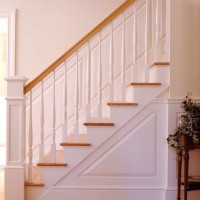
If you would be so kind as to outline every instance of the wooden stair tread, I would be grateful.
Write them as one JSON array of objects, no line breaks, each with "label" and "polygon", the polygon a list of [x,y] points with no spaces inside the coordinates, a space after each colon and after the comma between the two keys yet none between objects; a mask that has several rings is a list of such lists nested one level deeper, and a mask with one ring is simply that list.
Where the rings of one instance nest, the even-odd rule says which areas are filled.
[{"label": "wooden stair tread", "polygon": [[110,122],[110,119],[108,118],[102,118],[101,122],[100,120],[99,122],[97,118],[93,118],[88,122],[86,122],[82,125],[89,126],[114,126],[114,123]]},{"label": "wooden stair tread", "polygon": [[91,144],[89,143],[77,143],[69,142],[65,142],[67,143],[62,143],[59,145],[64,146],[91,146]]},{"label": "wooden stair tread", "polygon": [[139,103],[129,102],[108,102],[107,105],[110,106],[137,106],[138,104]]},{"label": "wooden stair tread", "polygon": [[87,126],[114,126],[114,123],[110,122],[110,119],[106,118],[102,118],[102,120],[100,121],[96,118],[91,119],[89,122],[85,122],[84,125]]},{"label": "wooden stair tread", "polygon": [[109,122],[111,123],[105,122],[85,122],[84,125],[87,126],[114,126],[114,123]]},{"label": "wooden stair tread", "polygon": [[65,163],[49,163],[43,162],[45,163],[38,163],[37,166],[59,166],[57,167],[62,166],[67,166],[67,164]]},{"label": "wooden stair tread", "polygon": [[170,62],[154,62],[154,63],[150,65],[150,69],[151,68],[155,66],[166,66],[170,65]]},{"label": "wooden stair tread", "polygon": [[42,183],[30,183],[26,182],[25,185],[25,186],[29,186],[40,187],[44,187],[44,184]]},{"label": "wooden stair tread", "polygon": [[133,82],[128,85],[130,86],[159,86],[162,84],[158,82]]}]

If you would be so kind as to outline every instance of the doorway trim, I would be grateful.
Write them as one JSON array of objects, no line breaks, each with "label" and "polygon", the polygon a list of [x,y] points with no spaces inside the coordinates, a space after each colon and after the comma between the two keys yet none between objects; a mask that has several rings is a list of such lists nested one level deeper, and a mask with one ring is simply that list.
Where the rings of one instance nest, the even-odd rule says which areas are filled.
[{"label": "doorway trim", "polygon": [[7,77],[10,76],[14,76],[16,75],[15,68],[15,25],[16,15],[16,11],[15,9],[11,10],[4,9],[0,9],[0,18],[7,18],[8,20],[8,37],[7,54]]}]

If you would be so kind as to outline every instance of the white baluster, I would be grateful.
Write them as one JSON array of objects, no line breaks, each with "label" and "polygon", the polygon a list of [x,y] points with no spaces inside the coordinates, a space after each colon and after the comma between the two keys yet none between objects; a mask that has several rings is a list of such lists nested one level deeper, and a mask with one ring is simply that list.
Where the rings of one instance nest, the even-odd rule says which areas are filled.
[{"label": "white baluster", "polygon": [[110,56],[109,54],[110,60],[110,102],[114,102],[114,83],[113,79],[114,81],[113,75],[114,77],[114,66],[113,62],[114,64],[113,58],[114,60],[114,50],[113,52],[114,48],[114,44],[113,33],[113,23],[111,23],[111,30],[110,45]]},{"label": "white baluster", "polygon": [[134,11],[134,16],[133,31],[133,82],[136,82],[137,80],[137,0],[135,0]]},{"label": "white baluster", "polygon": [[148,17],[149,19],[149,0],[146,0],[146,15],[145,19],[146,17],[145,22],[145,63],[144,76],[145,82],[149,82],[149,40],[148,42],[149,36],[149,22]]},{"label": "white baluster", "polygon": [[52,88],[53,86],[52,90],[53,88],[52,94],[53,92],[52,97],[52,137],[51,152],[51,159],[52,163],[56,163],[56,151],[55,136],[55,131],[56,119],[56,115],[55,100],[55,70],[53,73],[53,81]]},{"label": "white baluster", "polygon": [[90,49],[90,42],[88,42],[88,46],[87,59],[87,64],[86,79],[86,121],[89,121],[91,117],[91,91],[90,72],[91,62]]},{"label": "white baluster", "polygon": [[160,37],[160,23],[159,25],[160,15],[159,11],[160,5],[160,0],[156,0],[156,13],[155,26],[156,30],[155,35],[155,61],[159,61],[160,59],[160,47],[159,43]]},{"label": "white baluster", "polygon": [[99,57],[98,72],[98,104],[97,113],[98,111],[97,117],[100,122],[102,119],[102,90],[101,92],[102,86],[102,71],[101,67],[102,69],[101,62],[101,32],[99,32]]},{"label": "white baluster", "polygon": [[79,138],[79,71],[78,56],[78,52],[76,52],[76,72],[75,87],[75,118],[74,133],[74,142],[78,142]]},{"label": "white baluster", "polygon": [[65,60],[64,67],[64,76],[63,91],[63,140],[62,138],[63,142],[66,142],[67,140],[67,134],[68,128],[67,124],[68,126],[67,121],[67,65]]},{"label": "white baluster", "polygon": [[41,102],[40,117],[40,139],[39,154],[39,162],[44,162],[44,97],[43,84],[43,80],[41,83]]},{"label": "white baluster", "polygon": [[29,154],[28,170],[28,182],[31,183],[33,182],[33,161],[32,163],[33,153],[32,149],[33,141],[33,136],[32,121],[32,90],[30,90],[30,94],[28,95],[30,95],[29,110],[29,136],[28,140],[29,148],[28,156]]},{"label": "white baluster", "polygon": [[122,46],[121,61],[121,101],[124,102],[126,101],[126,93],[125,78],[125,14],[123,13],[122,31]]}]

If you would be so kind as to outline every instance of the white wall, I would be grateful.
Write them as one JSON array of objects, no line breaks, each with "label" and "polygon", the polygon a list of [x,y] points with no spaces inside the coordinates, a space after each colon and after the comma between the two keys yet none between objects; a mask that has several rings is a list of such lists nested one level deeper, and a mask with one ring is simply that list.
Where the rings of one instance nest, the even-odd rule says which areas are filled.
[{"label": "white wall", "polygon": [[6,135],[6,102],[4,97],[0,97],[0,111],[1,109],[0,118],[1,123],[0,130],[0,166],[5,165],[5,149],[6,137],[5,139]]},{"label": "white wall", "polygon": [[[6,61],[6,48],[7,44],[6,40],[7,36],[7,33],[0,30],[0,96],[5,96],[6,94],[6,83],[4,79],[4,78],[6,75],[7,66]],[[1,23],[3,18],[0,18],[0,26],[4,25],[2,24]]]},{"label": "white wall", "polygon": [[16,26],[16,71],[17,75],[24,75],[31,80],[40,73],[60,56],[80,39],[126,0],[52,0],[41,0],[43,1],[35,0],[0,0],[0,9],[17,9]]},{"label": "white wall", "polygon": [[171,98],[184,98],[187,92],[192,92],[192,98],[200,98],[200,37],[200,0],[171,0],[171,60],[171,85],[170,92]]}]

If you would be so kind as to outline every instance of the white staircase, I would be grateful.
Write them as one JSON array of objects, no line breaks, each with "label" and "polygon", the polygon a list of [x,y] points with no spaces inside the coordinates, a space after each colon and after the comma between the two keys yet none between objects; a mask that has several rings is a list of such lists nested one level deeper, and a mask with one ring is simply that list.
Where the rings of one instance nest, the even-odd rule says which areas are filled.
[{"label": "white staircase", "polygon": [[[106,199],[113,198],[120,199],[117,194],[121,190],[131,190],[130,196],[125,199],[131,199],[136,190],[136,199],[146,199],[141,197],[137,190],[137,185],[141,180],[146,181],[148,186],[153,184],[155,187],[157,179],[161,179],[162,174],[156,174],[155,163],[150,159],[155,159],[159,162],[164,159],[160,156],[155,156],[156,150],[163,142],[156,142],[158,132],[158,115],[166,115],[159,118],[159,120],[164,120],[167,114],[163,112],[163,106],[160,108],[152,103],[160,94],[168,89],[168,84],[163,82],[161,85],[157,84],[138,84],[127,88],[127,94],[133,97],[133,91],[135,96],[141,99],[135,104],[130,104],[110,103],[110,119],[106,121],[86,123],[88,138],[86,143],[61,143],[64,153],[63,160],[67,165],[53,166],[49,164],[40,167],[40,180],[45,186],[38,188],[32,186],[26,187],[26,199],[34,200],[35,199],[42,199],[46,200],[58,198],[61,199],[75,199],[81,198],[86,199],[94,198],[89,196],[92,192],[101,190]],[[159,191],[154,189],[155,200],[159,198]],[[159,128],[161,133],[160,137],[165,140],[165,131],[163,135],[163,130]],[[99,197],[95,196],[95,199],[102,199],[101,192]],[[159,168],[163,167],[160,162]],[[163,151],[162,156],[167,152]],[[83,196],[79,194],[83,191]],[[107,190],[109,194],[104,194]],[[145,186],[144,182],[141,188]],[[169,66],[165,67],[169,70]],[[140,174],[141,172],[146,174]]]},{"label": "white staircase", "polygon": [[[42,166],[40,170],[41,177],[41,181],[45,186],[41,188],[27,187],[26,192],[26,199],[43,199],[47,200],[56,198],[63,199],[77,199],[81,198],[86,199],[102,199],[102,195],[106,199],[114,198],[118,200],[122,198],[120,191],[126,196],[126,199],[132,199],[134,195],[138,199],[145,199],[151,189],[150,197],[156,199],[161,199],[160,194],[164,189],[164,185],[159,185],[164,183],[162,177],[165,173],[163,159],[167,149],[163,143],[165,139],[165,132],[159,124],[159,120],[163,122],[166,118],[165,106],[152,101],[169,88],[165,82],[160,85],[145,85],[129,86],[137,88],[127,88],[128,94],[133,95],[133,89],[135,95],[142,96],[137,105],[123,105],[119,103],[116,105],[110,105],[110,115],[109,124],[103,122],[96,124],[88,123],[87,130],[89,144],[80,143],[72,144],[62,143],[64,154],[64,160],[68,165],[57,168],[59,166]],[[145,197],[140,197],[142,192]],[[147,192],[140,191],[141,189]]]},{"label": "white staircase", "polygon": [[[42,79],[38,78],[25,87],[26,99],[26,122],[25,169],[26,173],[25,200],[31,200],[80,199],[87,200],[93,199],[140,200],[152,199],[159,200],[165,200],[166,185],[166,146],[165,141],[166,135],[165,122],[167,114],[166,105],[159,101],[159,97],[166,98],[170,82],[169,75],[169,54],[168,49],[169,39],[167,26],[169,22],[165,11],[169,6],[165,0],[137,0],[133,4],[128,1],[131,5],[122,11],[104,27],[72,53],[65,58],[58,59],[58,66],[55,70],[52,66],[41,75]],[[18,104],[23,107],[23,98]],[[10,83],[10,88],[14,89],[15,85]],[[21,112],[18,110],[11,110],[11,114],[15,112]],[[22,167],[24,161],[19,161]],[[49,75],[44,77],[44,73]]]}]

